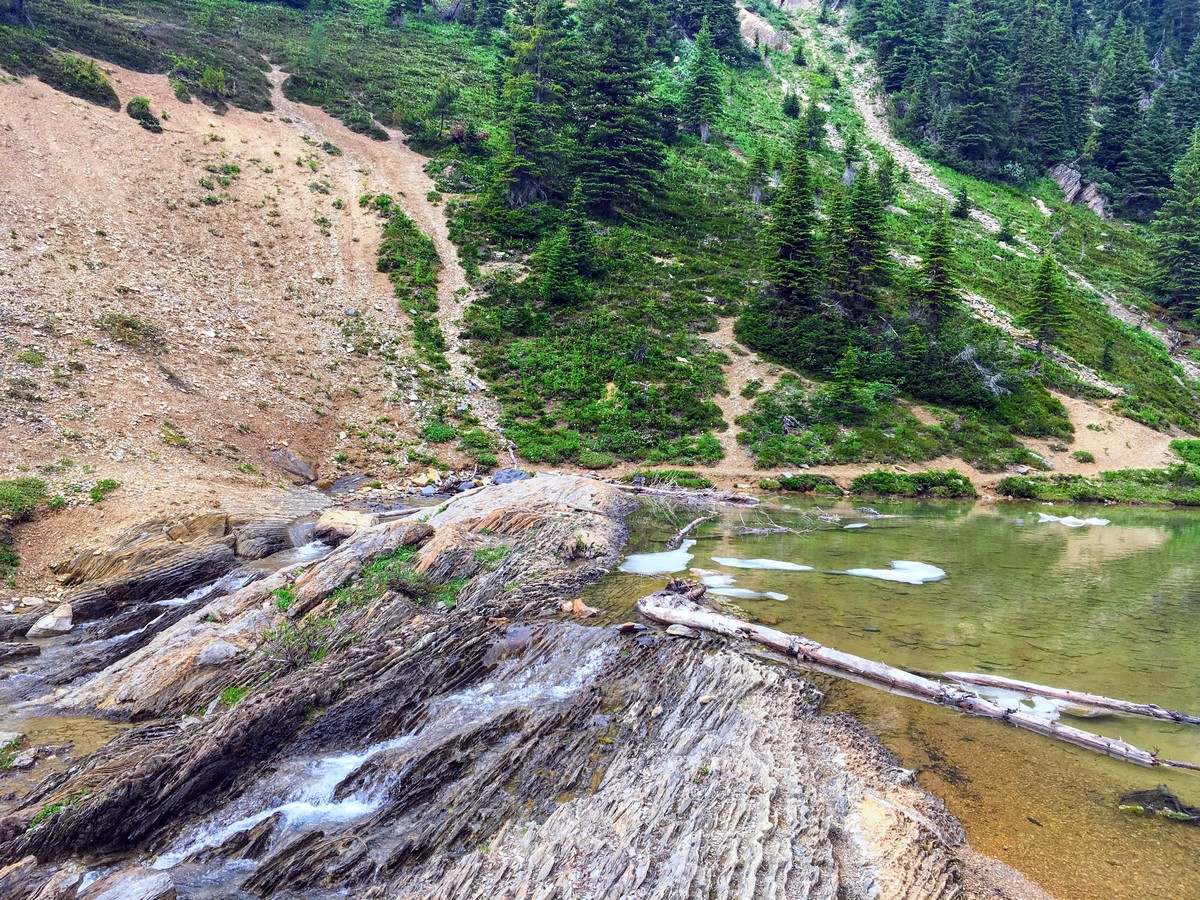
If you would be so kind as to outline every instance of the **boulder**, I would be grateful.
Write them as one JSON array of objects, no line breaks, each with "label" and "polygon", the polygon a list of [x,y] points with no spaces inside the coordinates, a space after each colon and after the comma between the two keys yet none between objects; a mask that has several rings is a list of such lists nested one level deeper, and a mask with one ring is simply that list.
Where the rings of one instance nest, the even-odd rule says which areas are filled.
[{"label": "boulder", "polygon": [[528,479],[529,475],[523,471],[515,468],[504,468],[493,473],[492,478],[493,483],[497,485],[504,485]]},{"label": "boulder", "polygon": [[317,474],[315,465],[295,451],[287,447],[280,447],[272,450],[270,459],[296,483],[310,483],[316,480]]},{"label": "boulder", "polygon": [[671,636],[685,638],[695,639],[699,637],[699,632],[687,626],[679,624],[674,624],[666,629],[666,633]]},{"label": "boulder", "polygon": [[218,666],[237,656],[240,651],[237,647],[222,639],[218,639],[209,644],[196,655],[196,664],[200,666]]},{"label": "boulder", "polygon": [[34,638],[51,637],[64,634],[70,631],[73,625],[73,611],[70,603],[64,603],[55,608],[52,612],[38,619],[26,634],[26,638]]},{"label": "boulder", "polygon": [[378,518],[368,513],[356,510],[344,509],[332,509],[323,513],[314,525],[312,536],[314,540],[336,547],[359,530],[378,524]]},{"label": "boulder", "polygon": [[79,900],[174,900],[178,896],[172,879],[166,872],[155,872],[138,867],[130,867],[116,872],[93,883],[78,895]]}]

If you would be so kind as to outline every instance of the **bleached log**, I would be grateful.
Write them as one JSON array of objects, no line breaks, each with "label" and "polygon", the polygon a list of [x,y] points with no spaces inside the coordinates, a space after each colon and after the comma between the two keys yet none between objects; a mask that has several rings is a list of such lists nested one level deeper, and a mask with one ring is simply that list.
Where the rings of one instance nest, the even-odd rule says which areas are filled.
[{"label": "bleached log", "polygon": [[836,674],[845,673],[870,683],[973,714],[1003,721],[1032,732],[1057,739],[1098,753],[1146,767],[1164,767],[1200,770],[1196,764],[1161,759],[1155,754],[1122,741],[1098,735],[1042,718],[1020,710],[1007,709],[968,690],[911,673],[886,664],[839,651],[808,639],[738,619],[701,606],[696,601],[704,595],[704,586],[676,578],[663,590],[643,598],[638,603],[639,613],[660,624],[677,624],[734,638],[746,638],[799,661],[818,665]]},{"label": "bleached log", "polygon": [[666,550],[673,550],[677,548],[687,534],[700,524],[715,519],[715,516],[709,515],[696,518],[675,533],[669,540],[666,545]]}]

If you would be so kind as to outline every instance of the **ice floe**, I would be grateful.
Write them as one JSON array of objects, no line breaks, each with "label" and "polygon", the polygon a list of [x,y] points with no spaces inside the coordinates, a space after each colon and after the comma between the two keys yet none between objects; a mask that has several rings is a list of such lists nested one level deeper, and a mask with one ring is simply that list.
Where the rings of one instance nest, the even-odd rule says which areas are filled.
[{"label": "ice floe", "polygon": [[694,554],[687,551],[696,544],[696,540],[684,540],[678,549],[651,553],[635,554],[628,556],[618,569],[623,572],[642,575],[657,575],[678,573],[686,570],[690,561],[694,558]]},{"label": "ice floe", "polygon": [[717,564],[734,568],[791,571],[813,571],[813,567],[788,562],[762,558],[744,559],[729,557],[712,557],[712,561]]},{"label": "ice floe", "polygon": [[1110,524],[1110,520],[1096,517],[1092,517],[1085,519],[1080,519],[1072,515],[1061,517],[1039,512],[1039,523],[1057,522],[1067,527],[1074,528],[1093,526],[1104,526]]},{"label": "ice floe", "polygon": [[920,562],[912,561],[898,560],[892,562],[890,569],[860,568],[846,570],[844,574],[910,584],[920,584],[942,580],[947,577],[947,572],[935,566]]}]

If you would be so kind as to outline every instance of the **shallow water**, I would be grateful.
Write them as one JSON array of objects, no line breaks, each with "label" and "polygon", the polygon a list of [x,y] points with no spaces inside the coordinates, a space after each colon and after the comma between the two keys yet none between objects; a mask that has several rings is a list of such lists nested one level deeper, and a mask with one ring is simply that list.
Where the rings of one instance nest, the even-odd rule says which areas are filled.
[{"label": "shallow water", "polygon": [[[974,671],[1200,712],[1200,514],[1184,511],[1027,505],[876,503],[875,510],[898,518],[866,518],[849,505],[819,510],[783,500],[788,507],[769,511],[774,523],[808,529],[805,533],[745,536],[733,532],[737,524],[763,525],[754,512],[731,511],[697,531],[687,565],[738,596],[729,599],[752,618],[862,656],[921,672]],[[975,849],[1012,863],[1059,897],[1200,898],[1200,829],[1119,812],[1118,795],[1164,782],[1187,803],[1200,806],[1200,775],[1138,768],[992,722],[823,676],[830,709],[856,713],[964,823]],[[1114,717],[1065,722],[1161,752],[1161,756],[1200,763],[1200,727]],[[644,576],[616,573],[600,584],[587,599],[610,606],[611,614],[632,619],[635,600],[662,585],[671,575]],[[678,526],[644,521],[635,526],[630,551],[654,552]],[[1039,522],[1039,512],[1076,520]],[[812,571],[789,571],[771,562],[811,567]],[[1081,524],[1101,513],[1110,524]],[[1056,713],[1050,704],[1036,704],[1048,716]]]}]

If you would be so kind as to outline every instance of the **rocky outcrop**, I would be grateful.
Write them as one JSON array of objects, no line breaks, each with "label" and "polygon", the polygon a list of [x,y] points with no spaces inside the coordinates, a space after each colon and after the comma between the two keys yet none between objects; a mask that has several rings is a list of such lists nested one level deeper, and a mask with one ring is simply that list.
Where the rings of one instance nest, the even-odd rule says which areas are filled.
[{"label": "rocky outcrop", "polygon": [[1069,204],[1082,203],[1103,220],[1112,217],[1108,209],[1108,203],[1094,182],[1084,183],[1081,172],[1076,166],[1060,163],[1049,170],[1049,174],[1058,184],[1064,193],[1064,200]]},{"label": "rocky outcrop", "polygon": [[[559,476],[463,494],[425,521],[396,521],[358,528],[331,555],[300,573],[288,569],[205,604],[93,679],[57,697],[57,705],[155,721],[132,728],[15,801],[0,801],[0,857],[31,894],[79,869],[75,859],[104,858],[128,889],[180,890],[200,884],[209,895],[319,896],[337,891],[363,898],[557,897],[948,898],[969,896],[970,858],[954,820],[848,723],[819,716],[819,693],[793,670],[755,660],[710,635],[682,641],[643,629],[583,626],[559,613],[560,604],[611,567],[624,541],[628,494],[595,480]],[[1039,897],[989,882],[978,897]],[[240,700],[217,701],[232,686]]]},{"label": "rocky outcrop", "polygon": [[57,636],[69,632],[73,625],[73,611],[70,604],[65,603],[59,605],[51,612],[38,619],[25,635],[28,638],[41,638]]}]

